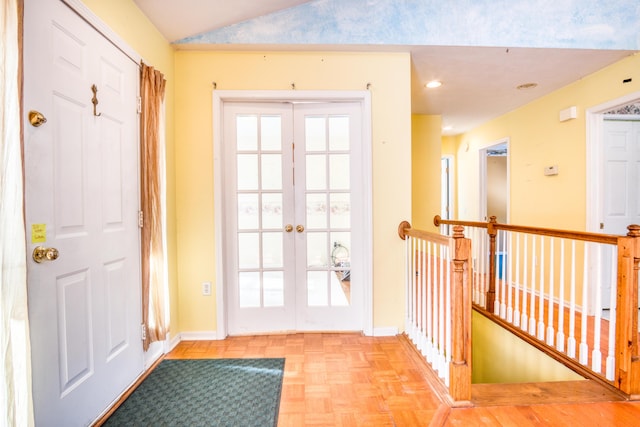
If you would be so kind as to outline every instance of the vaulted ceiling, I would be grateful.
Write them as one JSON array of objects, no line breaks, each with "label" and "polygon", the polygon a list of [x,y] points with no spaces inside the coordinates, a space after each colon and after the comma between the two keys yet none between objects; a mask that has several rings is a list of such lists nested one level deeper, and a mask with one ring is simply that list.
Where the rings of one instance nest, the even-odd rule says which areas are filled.
[{"label": "vaulted ceiling", "polygon": [[[599,0],[547,0],[536,2],[525,0],[402,0],[233,0],[133,0],[167,39],[178,49],[310,51],[315,50],[363,51],[403,51],[412,53],[412,113],[441,115],[444,126],[452,127],[444,134],[458,134],[534,100],[637,52],[640,47],[640,6],[636,0],[620,0],[612,3]],[[439,89],[426,89],[423,84],[436,78],[444,83]],[[536,82],[536,87],[520,91],[517,86]]]}]

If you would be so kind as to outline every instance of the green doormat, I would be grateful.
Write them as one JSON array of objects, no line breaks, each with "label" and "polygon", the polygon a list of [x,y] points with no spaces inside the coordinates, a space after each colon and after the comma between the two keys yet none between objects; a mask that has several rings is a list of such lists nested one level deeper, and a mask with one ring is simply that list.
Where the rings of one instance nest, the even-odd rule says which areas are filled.
[{"label": "green doormat", "polygon": [[282,386],[282,381],[285,358],[265,358],[263,359],[223,359],[163,360],[103,425],[107,426],[276,426]]}]

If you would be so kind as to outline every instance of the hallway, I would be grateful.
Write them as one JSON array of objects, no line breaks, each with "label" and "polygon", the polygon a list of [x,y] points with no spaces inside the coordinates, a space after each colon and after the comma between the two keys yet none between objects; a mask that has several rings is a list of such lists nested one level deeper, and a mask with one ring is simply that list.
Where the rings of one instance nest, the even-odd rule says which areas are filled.
[{"label": "hallway", "polygon": [[[235,337],[219,341],[183,341],[165,358],[217,358],[286,357],[285,372],[278,426],[519,426],[627,426],[640,425],[640,402],[593,402],[604,398],[587,392],[584,399],[594,403],[576,403],[573,385],[558,385],[559,394],[570,394],[556,404],[533,404],[539,391],[539,401],[545,401],[547,393],[530,385],[514,390],[512,399],[502,402],[502,406],[488,406],[452,409],[440,400],[432,382],[427,380],[431,375],[427,368],[404,335],[393,337],[365,337],[359,334],[310,333]],[[476,392],[486,395],[487,387],[483,390],[474,387],[474,400],[484,400]]]}]

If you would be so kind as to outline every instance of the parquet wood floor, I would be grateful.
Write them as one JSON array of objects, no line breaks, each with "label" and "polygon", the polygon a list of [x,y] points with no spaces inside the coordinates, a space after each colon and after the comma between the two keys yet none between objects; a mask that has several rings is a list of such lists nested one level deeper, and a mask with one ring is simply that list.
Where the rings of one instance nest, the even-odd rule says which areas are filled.
[{"label": "parquet wood floor", "polygon": [[531,385],[513,389],[514,398],[500,406],[481,406],[466,408],[451,408],[438,397],[438,384],[429,380],[431,374],[405,336],[387,337],[366,337],[356,333],[302,333],[296,334],[232,337],[219,341],[182,341],[166,358],[202,358],[285,357],[286,361],[278,426],[506,426],[582,426],[640,426],[640,402],[633,402],[553,403],[546,397],[537,404],[530,392]]}]

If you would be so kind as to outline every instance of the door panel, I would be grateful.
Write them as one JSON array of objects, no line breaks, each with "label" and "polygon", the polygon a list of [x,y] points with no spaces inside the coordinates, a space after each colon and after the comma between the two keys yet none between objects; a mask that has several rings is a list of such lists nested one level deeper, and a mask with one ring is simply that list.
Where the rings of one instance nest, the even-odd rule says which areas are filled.
[{"label": "door panel", "polygon": [[362,232],[355,219],[363,215],[364,207],[356,196],[362,193],[361,163],[362,150],[360,107],[356,104],[330,104],[297,104],[294,113],[296,177],[295,181],[296,219],[304,224],[305,230],[296,237],[297,326],[300,330],[362,330],[362,277],[359,267],[363,254],[359,251],[352,250],[352,240],[355,236],[361,240]]},{"label": "door panel", "polygon": [[[604,120],[603,125],[603,216],[602,231],[607,234],[627,235],[627,225],[640,223],[640,198],[638,182],[640,178],[640,121],[626,120]],[[600,273],[602,278],[602,307],[606,309],[611,306],[611,282],[615,279],[611,277],[611,261],[612,257],[610,248],[604,248],[602,256],[602,268]]]},{"label": "door panel", "polygon": [[[37,246],[56,247],[60,253],[57,260],[39,263],[28,261],[28,285],[35,419],[37,425],[89,425],[143,372],[143,356],[139,327],[141,318],[140,295],[138,206],[138,170],[136,98],[139,73],[135,64],[60,1],[26,1],[25,6],[25,109],[42,111],[48,122],[37,128],[25,123],[25,201],[28,236],[27,248],[31,251]],[[45,229],[41,239],[32,239],[31,229]],[[92,101],[94,83],[98,90],[95,116]]]},{"label": "door panel", "polygon": [[290,330],[295,321],[293,267],[288,261],[294,257],[292,229],[285,226],[293,222],[292,153],[291,104],[241,104],[231,103],[225,107],[224,138],[224,148],[225,164],[231,166],[226,169],[225,198],[226,233],[227,277],[229,304],[229,329],[232,334]]}]

